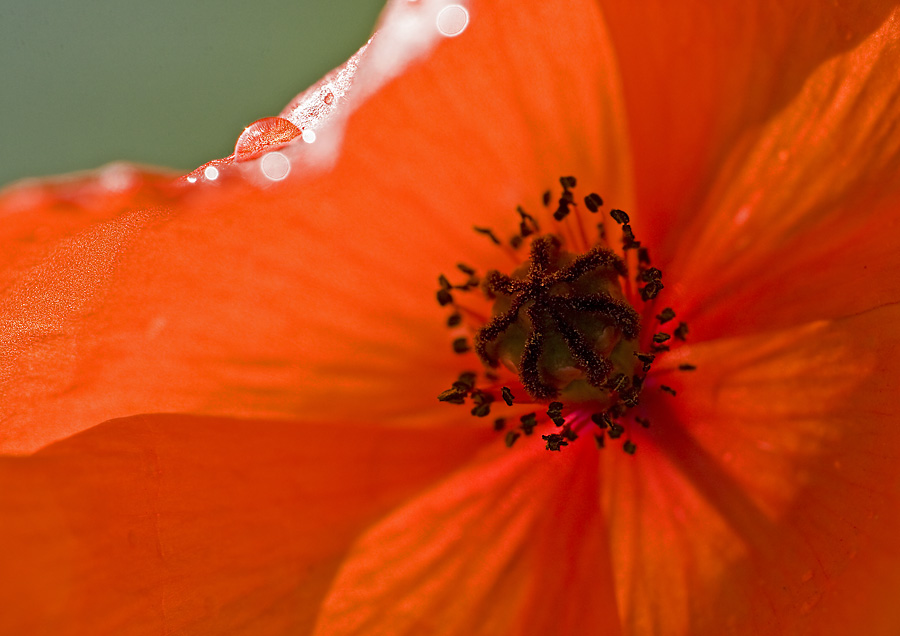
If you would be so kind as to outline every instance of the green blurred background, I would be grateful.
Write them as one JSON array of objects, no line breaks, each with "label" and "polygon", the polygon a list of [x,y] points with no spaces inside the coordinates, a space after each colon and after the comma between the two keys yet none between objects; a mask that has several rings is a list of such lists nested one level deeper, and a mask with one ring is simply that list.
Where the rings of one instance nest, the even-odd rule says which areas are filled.
[{"label": "green blurred background", "polygon": [[211,159],[229,155],[242,128],[259,117],[277,114],[291,98],[352,54],[370,35],[385,0],[238,0],[197,1],[185,0],[66,2],[59,0],[2,0],[0,11],[0,186],[19,178],[91,168],[119,159],[170,167],[186,171]]}]

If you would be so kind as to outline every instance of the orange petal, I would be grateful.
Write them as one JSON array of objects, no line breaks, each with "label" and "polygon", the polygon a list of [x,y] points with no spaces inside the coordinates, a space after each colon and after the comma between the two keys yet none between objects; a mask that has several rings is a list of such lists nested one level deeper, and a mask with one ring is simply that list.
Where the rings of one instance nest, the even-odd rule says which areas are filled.
[{"label": "orange petal", "polygon": [[752,134],[800,94],[813,71],[826,61],[856,47],[888,19],[895,3],[883,0],[817,3],[796,0],[714,4],[697,0],[678,2],[601,0],[620,63],[631,129],[639,211],[647,220],[635,219],[641,238],[659,246],[661,238],[691,221],[726,155],[743,135]]},{"label": "orange petal", "polygon": [[702,206],[678,227],[676,253],[669,269],[684,292],[683,314],[702,323],[703,337],[782,327],[817,319],[844,316],[900,299],[900,223],[896,214],[900,200],[900,129],[895,125],[900,104],[900,83],[896,70],[900,64],[900,10],[896,12],[870,36],[815,69],[794,99],[764,124],[737,139]]},{"label": "orange petal", "polygon": [[401,636],[427,633],[436,636],[512,634],[542,636],[549,634],[620,634],[609,568],[609,545],[599,506],[596,474],[598,453],[589,440],[581,440],[557,454],[545,450],[536,436],[521,438],[511,450],[496,444],[480,460],[431,489],[374,526],[355,543],[323,603],[314,636],[386,634]]},{"label": "orange petal", "polygon": [[666,634],[855,633],[895,635],[900,629],[900,613],[892,609],[900,580],[900,552],[895,543],[900,522],[900,432],[895,388],[900,380],[900,337],[895,328],[900,315],[897,304],[838,321],[813,323],[795,329],[696,345],[672,354],[671,365],[689,361],[699,368],[691,373],[665,372],[657,379],[679,390],[677,398],[658,392],[644,398],[652,428],[639,432],[638,453],[632,458],[613,453],[606,468],[615,478],[606,483],[605,494],[619,601],[626,632],[647,633],[665,626]]},{"label": "orange petal", "polygon": [[295,422],[252,421],[175,415],[154,415],[111,421],[46,448],[31,457],[0,459],[0,537],[5,548],[0,555],[4,609],[0,614],[0,632],[10,634],[307,633],[338,566],[354,538],[370,522],[465,461],[494,433],[446,429],[411,431],[353,423],[317,426]]},{"label": "orange petal", "polygon": [[[588,175],[612,202],[630,197],[616,73],[597,7],[585,0],[562,12],[541,3],[499,2],[473,8],[471,24],[461,36],[442,40],[432,55],[378,92],[350,118],[340,160],[330,173],[316,176],[295,168],[283,182],[265,182],[257,160],[221,166],[219,179],[186,189],[173,203],[122,213],[101,224],[86,215],[59,240],[32,250],[28,262],[10,265],[15,272],[0,300],[8,328],[1,348],[3,451],[27,452],[105,419],[142,412],[173,411],[240,416],[349,418],[359,413],[424,425],[458,418],[454,409],[436,409],[435,397],[461,369],[435,298],[438,274],[452,272],[459,260],[483,267],[509,260],[471,226],[490,225],[505,239],[517,226],[516,204],[533,206],[561,174]],[[300,166],[305,145],[297,141],[293,156]],[[20,218],[46,214],[41,204]]]}]

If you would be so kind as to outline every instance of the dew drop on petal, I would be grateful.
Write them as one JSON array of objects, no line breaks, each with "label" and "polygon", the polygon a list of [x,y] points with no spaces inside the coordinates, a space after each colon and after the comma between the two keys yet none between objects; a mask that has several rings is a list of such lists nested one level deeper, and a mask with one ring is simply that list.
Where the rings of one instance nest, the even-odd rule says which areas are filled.
[{"label": "dew drop on petal", "polygon": [[334,97],[333,93],[329,92],[324,97],[324,101],[326,104],[330,104],[334,101]]},{"label": "dew drop on petal", "polygon": [[291,167],[290,160],[283,154],[279,152],[271,152],[264,155],[260,163],[260,167],[264,175],[269,179],[275,181],[280,181],[287,177]]},{"label": "dew drop on petal", "polygon": [[316,133],[311,129],[307,129],[303,131],[302,136],[303,141],[307,143],[311,143],[315,142],[316,138]]},{"label": "dew drop on petal", "polygon": [[438,14],[436,22],[437,27],[441,34],[448,37],[452,37],[460,35],[467,27],[469,20],[469,15],[466,9],[459,5],[448,5],[441,10]]},{"label": "dew drop on petal", "polygon": [[188,176],[186,180],[190,183],[196,183],[197,179],[196,177],[192,176]]},{"label": "dew drop on petal", "polygon": [[256,121],[246,127],[239,137],[235,145],[234,156],[236,161],[242,161],[256,156],[268,148],[286,143],[301,134],[301,130],[294,124],[288,120],[280,117],[267,117]]},{"label": "dew drop on petal", "polygon": [[204,171],[204,177],[208,180],[213,181],[211,180],[216,180],[219,176],[219,170],[214,166],[208,166]]}]

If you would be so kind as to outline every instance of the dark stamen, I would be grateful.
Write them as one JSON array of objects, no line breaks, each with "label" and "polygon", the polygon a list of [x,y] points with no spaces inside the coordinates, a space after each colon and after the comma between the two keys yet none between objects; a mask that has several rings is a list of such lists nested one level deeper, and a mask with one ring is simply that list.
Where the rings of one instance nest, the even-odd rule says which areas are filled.
[{"label": "dark stamen", "polygon": [[640,265],[650,265],[650,260],[649,251],[646,247],[642,247],[638,249],[638,261]]},{"label": "dark stamen", "polygon": [[600,449],[604,448],[605,445],[604,436],[601,432],[600,434],[595,434],[594,437],[597,448]]},{"label": "dark stamen", "polygon": [[621,210],[617,209],[610,210],[610,216],[618,223],[624,225],[629,223],[630,221],[628,214]]},{"label": "dark stamen", "polygon": [[636,445],[628,439],[623,445],[623,450],[629,454],[634,455],[636,451]]},{"label": "dark stamen", "polygon": [[686,363],[684,364],[679,365],[678,369],[682,371],[693,371],[697,369],[696,365]]},{"label": "dark stamen", "polygon": [[598,213],[599,207],[603,205],[603,200],[597,193],[592,193],[584,198],[585,205],[591,213]]},{"label": "dark stamen", "polygon": [[612,423],[610,418],[607,413],[596,413],[591,415],[592,420],[599,428],[604,429],[608,428]]},{"label": "dark stamen", "polygon": [[451,388],[444,391],[438,395],[438,400],[440,401],[459,405],[464,404],[466,393],[455,388]]},{"label": "dark stamen", "polygon": [[500,240],[495,236],[493,232],[490,228],[485,228],[476,226],[472,226],[474,230],[479,233],[488,236],[494,244],[499,245],[501,244]]},{"label": "dark stamen", "polygon": [[454,340],[452,344],[454,352],[460,354],[468,352],[470,349],[467,339],[465,337],[461,337]]},{"label": "dark stamen", "polygon": [[568,443],[563,436],[555,433],[547,435],[542,435],[542,439],[546,440],[546,450],[556,451],[560,451],[562,446],[567,446]]},{"label": "dark stamen", "polygon": [[673,319],[676,315],[672,309],[667,307],[668,308],[663,309],[661,313],[656,316],[657,320],[662,324],[666,323]]},{"label": "dark stamen", "polygon": [[671,338],[669,334],[661,332],[655,334],[652,338],[653,342],[659,344],[665,342]]},{"label": "dark stamen", "polygon": [[442,306],[445,306],[453,302],[453,298],[451,293],[446,289],[441,289],[437,291],[436,295],[438,303]]},{"label": "dark stamen", "polygon": [[450,315],[447,320],[447,327],[455,327],[461,324],[462,318],[460,313],[457,312]]},{"label": "dark stamen", "polygon": [[640,247],[640,242],[636,241],[630,224],[625,223],[622,227],[623,235],[622,240],[624,249],[636,249]]},{"label": "dark stamen", "polygon": [[647,301],[654,299],[664,287],[660,281],[652,281],[640,289],[640,292],[642,300]]},{"label": "dark stamen", "polygon": [[684,322],[680,322],[678,327],[675,329],[674,333],[675,337],[685,342],[688,332],[688,325]]},{"label": "dark stamen", "polygon": [[516,432],[511,430],[506,433],[505,440],[505,445],[508,447],[512,447],[515,442],[521,435]]},{"label": "dark stamen", "polygon": [[649,428],[650,424],[650,423],[649,419],[643,418],[636,416],[635,419],[641,426],[645,428]]},{"label": "dark stamen", "polygon": [[670,387],[666,385],[660,385],[660,389],[665,392],[669,393],[673,396],[677,395],[676,394],[676,391]]},{"label": "dark stamen", "polygon": [[530,413],[520,417],[521,424],[521,428],[527,436],[528,435],[532,434],[533,430],[537,426],[536,415],[535,413]]},{"label": "dark stamen", "polygon": [[512,406],[514,397],[511,393],[510,389],[506,387],[502,387],[501,391],[503,400],[505,401],[508,406]]},{"label": "dark stamen", "polygon": [[494,430],[496,431],[500,431],[504,429],[506,423],[506,419],[501,417],[502,418],[497,418],[494,422]]}]

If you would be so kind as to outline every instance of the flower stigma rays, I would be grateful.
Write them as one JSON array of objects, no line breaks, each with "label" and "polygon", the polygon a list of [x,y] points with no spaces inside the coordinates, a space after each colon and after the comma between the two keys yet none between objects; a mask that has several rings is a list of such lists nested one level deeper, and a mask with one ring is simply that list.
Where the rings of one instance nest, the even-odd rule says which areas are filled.
[{"label": "flower stigma rays", "polygon": [[469,17],[467,10],[463,7],[459,5],[450,5],[445,7],[437,14],[436,25],[440,33],[447,37],[455,37],[461,34],[468,27]]},{"label": "flower stigma rays", "polygon": [[275,181],[279,181],[285,179],[290,172],[291,165],[289,160],[283,153],[275,151],[265,154],[260,161],[260,168],[264,176],[270,180]]}]

